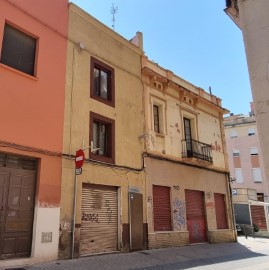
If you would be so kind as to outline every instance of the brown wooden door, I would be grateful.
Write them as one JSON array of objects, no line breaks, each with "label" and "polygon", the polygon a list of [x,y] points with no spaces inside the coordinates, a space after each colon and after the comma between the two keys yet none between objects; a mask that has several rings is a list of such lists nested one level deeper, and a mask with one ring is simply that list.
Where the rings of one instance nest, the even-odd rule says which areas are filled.
[{"label": "brown wooden door", "polygon": [[196,243],[205,242],[207,241],[206,232],[206,224],[204,206],[204,196],[203,192],[199,191],[191,190],[185,190],[186,208],[187,223],[187,227],[189,232],[189,239],[190,243]]},{"label": "brown wooden door", "polygon": [[31,249],[33,220],[35,195],[36,172],[34,171],[22,169],[18,168],[21,162],[17,164],[15,168],[0,167],[0,211],[1,215],[0,220],[0,258],[2,259],[22,257],[26,257],[30,256]]},{"label": "brown wooden door", "polygon": [[129,212],[130,232],[130,249],[133,250],[139,250],[143,249],[143,198],[142,194],[136,193],[131,192],[130,194],[129,192],[129,206],[130,214]]}]

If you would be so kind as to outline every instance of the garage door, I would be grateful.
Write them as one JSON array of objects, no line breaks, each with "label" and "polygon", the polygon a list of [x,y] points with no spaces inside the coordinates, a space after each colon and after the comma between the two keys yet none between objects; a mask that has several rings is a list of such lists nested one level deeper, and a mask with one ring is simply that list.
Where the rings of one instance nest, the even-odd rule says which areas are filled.
[{"label": "garage door", "polygon": [[116,251],[118,248],[118,200],[117,189],[116,187],[96,185],[83,184],[82,195],[81,222],[80,255],[84,255]]},{"label": "garage door", "polygon": [[259,226],[260,229],[263,230],[267,230],[266,219],[265,215],[264,206],[252,205],[249,207],[251,208],[251,212],[252,222]]}]

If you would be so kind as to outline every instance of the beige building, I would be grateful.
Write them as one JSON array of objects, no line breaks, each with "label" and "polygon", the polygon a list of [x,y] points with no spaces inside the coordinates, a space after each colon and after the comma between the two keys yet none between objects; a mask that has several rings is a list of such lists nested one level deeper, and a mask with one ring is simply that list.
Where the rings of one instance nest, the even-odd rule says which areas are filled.
[{"label": "beige building", "polygon": [[259,143],[255,115],[248,116],[240,114],[240,115],[231,115],[224,118],[224,122],[226,142],[229,165],[231,176],[234,180],[232,184],[232,189],[248,189],[255,190],[255,195],[253,199],[264,202],[268,202],[267,182],[265,178],[263,163],[260,153],[261,153],[260,145]]},{"label": "beige building", "polygon": [[144,156],[145,161],[146,183],[145,195],[147,202],[148,246],[154,248],[183,245],[191,243],[235,241],[229,182],[229,177],[224,139],[223,116],[227,111],[221,107],[221,100],[175,75],[171,72],[148,60],[146,56],[142,56],[142,74],[144,93],[143,97],[146,123],[144,133],[141,139],[145,145],[146,152]]},{"label": "beige building", "polygon": [[[141,59],[142,51],[139,47],[128,41],[73,4],[69,4],[69,15],[66,96],[65,100],[64,151],[62,178],[62,191],[59,257],[63,258],[83,256],[90,254],[144,248],[145,221],[143,216],[144,173],[142,166],[143,143],[139,139],[143,132],[142,84],[141,79]],[[82,169],[82,173],[75,178],[75,165],[74,156],[79,148],[85,152],[85,161]]]},{"label": "beige building", "polygon": [[235,218],[237,224],[249,224],[254,223],[259,226],[261,232],[268,229],[268,210],[267,212],[268,202],[267,182],[265,178],[263,163],[260,153],[261,153],[254,111],[251,102],[251,111],[249,116],[240,114],[236,115],[231,114],[224,118],[224,122],[226,142],[230,172],[232,181],[232,189]]},{"label": "beige building", "polygon": [[241,30],[243,35],[250,79],[253,99],[256,115],[257,126],[261,148],[261,152],[264,164],[265,174],[266,180],[268,184],[267,187],[269,187],[269,136],[268,138],[269,130],[269,125],[267,124],[269,116],[269,49],[269,19],[268,15],[269,11],[269,0],[226,0],[226,7],[225,11]]}]

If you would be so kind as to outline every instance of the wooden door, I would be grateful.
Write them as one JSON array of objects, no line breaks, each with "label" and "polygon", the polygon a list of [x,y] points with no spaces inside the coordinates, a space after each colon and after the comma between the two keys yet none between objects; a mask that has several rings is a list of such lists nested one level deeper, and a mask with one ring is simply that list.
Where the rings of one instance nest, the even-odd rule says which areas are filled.
[{"label": "wooden door", "polygon": [[143,198],[142,194],[136,193],[131,192],[130,194],[129,192],[129,206],[130,214],[129,212],[130,232],[130,249],[133,250],[139,250],[143,249]]},{"label": "wooden door", "polygon": [[23,257],[29,257],[31,252],[33,219],[34,211],[35,193],[36,173],[35,171],[20,169],[19,163],[15,168],[4,167],[0,167],[0,211],[1,215],[0,220],[0,258],[3,259]]}]

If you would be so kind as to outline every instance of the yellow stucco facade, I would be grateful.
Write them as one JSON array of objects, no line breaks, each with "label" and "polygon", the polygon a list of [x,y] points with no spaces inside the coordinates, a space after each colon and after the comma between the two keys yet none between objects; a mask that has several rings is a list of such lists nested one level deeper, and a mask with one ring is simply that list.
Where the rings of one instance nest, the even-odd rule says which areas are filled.
[{"label": "yellow stucco facade", "polygon": [[[69,20],[66,93],[65,100],[64,152],[62,178],[62,191],[60,241],[60,257],[70,257],[70,236],[72,232],[74,193],[75,164],[74,157],[78,149],[84,149],[85,161],[82,170],[82,174],[77,176],[77,185],[75,215],[74,257],[81,255],[81,226],[83,213],[81,209],[83,203],[82,194],[86,183],[91,184],[91,191],[94,192],[94,187],[115,187],[117,191],[117,231],[117,237],[116,250],[127,250],[131,247],[129,237],[129,203],[128,194],[133,193],[144,194],[144,173],[142,169],[142,161],[143,143],[138,139],[143,132],[143,109],[142,105],[141,58],[142,50],[119,35],[73,4],[69,5]],[[112,150],[113,162],[98,161],[98,155],[89,156],[91,143],[90,137],[93,127],[90,122],[91,113],[95,113],[113,121],[114,135],[111,140],[114,146]],[[90,97],[91,84],[93,79],[91,75],[91,62],[93,58],[114,70],[115,91],[114,96],[114,105],[110,105]],[[97,223],[101,226],[102,222],[96,219]],[[100,207],[104,207],[103,201]],[[89,211],[88,215],[93,215]]]}]

